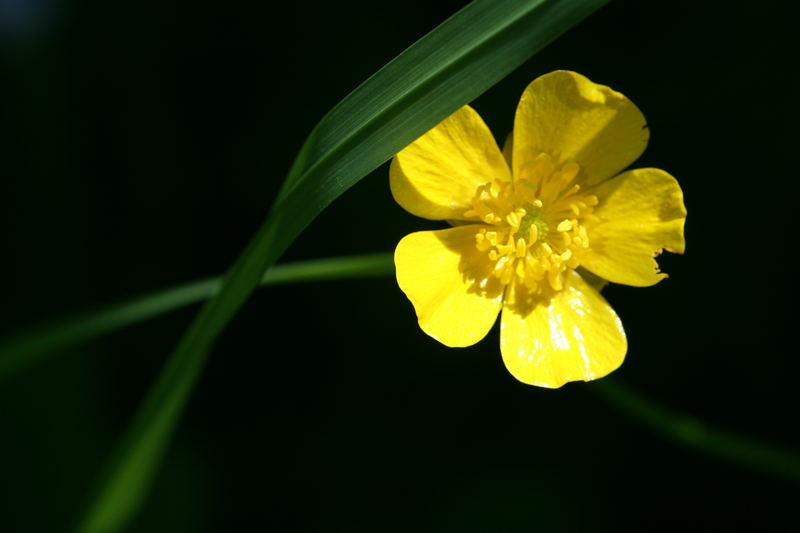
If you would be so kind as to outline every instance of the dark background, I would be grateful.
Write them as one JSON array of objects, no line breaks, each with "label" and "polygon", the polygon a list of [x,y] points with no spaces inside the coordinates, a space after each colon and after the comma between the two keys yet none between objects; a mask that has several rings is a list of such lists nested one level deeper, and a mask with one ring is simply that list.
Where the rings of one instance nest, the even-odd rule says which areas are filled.
[{"label": "dark background", "polygon": [[[502,366],[496,328],[474,348],[446,349],[419,331],[412,308],[392,278],[261,289],[248,303],[218,342],[143,511],[130,531],[419,531],[646,530],[660,523],[678,528],[744,526],[783,531],[796,523],[798,487],[677,445],[622,415],[582,382],[552,392],[517,383]],[[1,114],[0,216],[2,300],[0,331],[7,333],[47,318],[221,272],[228,266],[261,223],[296,152],[316,121],[360,82],[464,4],[460,2],[322,2],[268,6],[263,2],[135,2],[0,0]],[[716,425],[800,450],[795,319],[797,176],[797,33],[789,2],[641,2],[615,1],[562,37],[472,103],[500,139],[510,130],[518,95],[533,78],[556,68],[572,69],[624,93],[642,109],[653,133],[648,149],[635,166],[664,168],[680,180],[688,208],[686,256],[661,256],[669,279],[649,289],[610,286],[605,292],[626,327],[630,347],[626,363],[614,375],[652,399]],[[193,315],[195,308],[177,312],[103,338],[0,384],[0,528],[4,531],[62,531],[78,515],[92,481],[156,373]],[[384,165],[327,209],[283,256],[287,260],[391,250],[405,233],[439,226],[407,214],[392,201]]]}]

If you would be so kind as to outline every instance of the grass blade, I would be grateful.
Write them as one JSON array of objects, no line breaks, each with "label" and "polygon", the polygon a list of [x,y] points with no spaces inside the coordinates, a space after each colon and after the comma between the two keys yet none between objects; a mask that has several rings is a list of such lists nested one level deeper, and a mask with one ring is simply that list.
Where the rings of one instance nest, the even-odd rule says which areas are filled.
[{"label": "grass blade", "polygon": [[427,35],[374,75],[323,118],[303,146],[265,223],[226,275],[217,294],[202,309],[170,357],[128,429],[103,476],[98,493],[80,527],[81,531],[118,531],[136,511],[214,341],[255,288],[263,275],[304,228],[332,201],[391,156],[461,106],[479,95],[564,31],[590,14],[609,0],[476,0]]}]

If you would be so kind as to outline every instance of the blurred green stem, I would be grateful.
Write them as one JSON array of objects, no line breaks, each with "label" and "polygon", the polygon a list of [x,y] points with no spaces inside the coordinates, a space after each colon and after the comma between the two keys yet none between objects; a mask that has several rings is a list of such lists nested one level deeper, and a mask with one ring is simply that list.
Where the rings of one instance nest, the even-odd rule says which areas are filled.
[{"label": "blurred green stem", "polygon": [[[72,346],[135,324],[167,312],[209,299],[217,293],[222,283],[221,276],[201,280],[156,292],[133,299],[106,306],[30,328],[7,339],[0,340],[0,381],[37,364],[51,356]],[[277,265],[268,270],[261,279],[260,286],[324,280],[386,276],[394,272],[391,256],[382,253],[346,257],[328,258]]]},{"label": "blurred green stem", "polygon": [[746,466],[761,472],[796,482],[800,482],[800,453],[728,431],[710,427],[695,417],[669,409],[647,398],[613,377],[607,377],[591,384],[590,389],[601,396],[609,403],[631,418],[681,445],[697,450],[742,466]]}]

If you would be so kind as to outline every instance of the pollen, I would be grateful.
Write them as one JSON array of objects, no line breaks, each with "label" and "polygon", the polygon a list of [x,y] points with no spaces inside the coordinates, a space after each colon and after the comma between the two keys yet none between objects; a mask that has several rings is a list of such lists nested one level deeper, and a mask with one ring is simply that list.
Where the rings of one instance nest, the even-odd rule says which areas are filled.
[{"label": "pollen", "polygon": [[464,213],[466,218],[477,219],[485,225],[476,234],[475,245],[493,264],[488,278],[475,281],[484,287],[492,277],[499,279],[503,285],[515,280],[524,284],[533,294],[563,290],[565,272],[578,266],[581,259],[591,247],[587,227],[597,220],[592,213],[598,202],[597,196],[581,192],[581,169],[575,162],[558,165],[549,154],[540,154],[524,167],[512,182],[493,181],[478,187],[473,198],[471,208]]}]

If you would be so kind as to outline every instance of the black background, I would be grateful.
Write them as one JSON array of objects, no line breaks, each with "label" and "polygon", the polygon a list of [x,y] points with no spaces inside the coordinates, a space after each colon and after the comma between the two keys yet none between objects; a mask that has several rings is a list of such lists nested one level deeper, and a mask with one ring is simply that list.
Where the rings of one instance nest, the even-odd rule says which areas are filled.
[{"label": "black background", "polygon": [[[507,373],[500,359],[497,330],[471,349],[446,349],[419,331],[411,306],[391,278],[268,288],[253,296],[219,341],[144,508],[130,531],[389,531],[502,531],[643,530],[663,523],[677,528],[751,526],[769,530],[790,529],[796,520],[797,486],[679,446],[627,418],[580,382],[552,392],[520,384]],[[3,294],[0,330],[8,333],[46,318],[224,271],[261,223],[302,141],[325,112],[377,69],[464,4],[460,2],[326,2],[274,5],[261,2],[72,2],[8,0],[0,15],[2,158],[0,179]],[[499,138],[506,137],[521,90],[536,76],[558,68],[572,69],[622,92],[643,110],[652,131],[649,148],[634,166],[664,168],[680,180],[688,207],[686,256],[661,256],[669,279],[650,289],[611,286],[604,292],[624,322],[631,348],[617,377],[650,398],[712,424],[800,450],[794,314],[797,187],[797,33],[788,2],[639,2],[615,1],[556,41],[472,103]],[[0,385],[0,530],[61,532],[78,514],[91,482],[157,371],[194,314],[195,308],[159,318],[90,343]],[[281,260],[392,250],[403,234],[439,226],[406,213],[392,201],[385,165],[343,195],[308,228]]]}]

